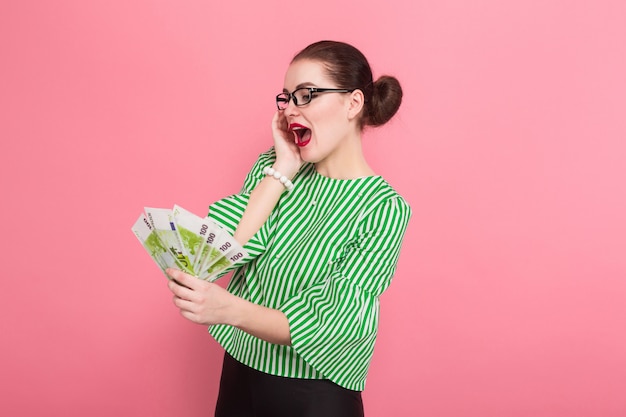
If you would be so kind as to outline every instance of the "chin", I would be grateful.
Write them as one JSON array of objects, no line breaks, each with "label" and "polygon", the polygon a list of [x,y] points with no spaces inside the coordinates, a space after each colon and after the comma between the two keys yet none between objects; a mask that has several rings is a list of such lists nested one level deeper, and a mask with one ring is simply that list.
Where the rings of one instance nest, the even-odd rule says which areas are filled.
[{"label": "chin", "polygon": [[301,158],[304,162],[309,163],[315,164],[315,163],[319,162],[319,160],[310,156],[304,155],[301,152]]},{"label": "chin", "polygon": [[303,161],[309,163],[314,163],[312,164],[319,162],[322,158],[314,152],[312,152],[312,148],[307,147],[299,148],[300,154],[300,156]]}]

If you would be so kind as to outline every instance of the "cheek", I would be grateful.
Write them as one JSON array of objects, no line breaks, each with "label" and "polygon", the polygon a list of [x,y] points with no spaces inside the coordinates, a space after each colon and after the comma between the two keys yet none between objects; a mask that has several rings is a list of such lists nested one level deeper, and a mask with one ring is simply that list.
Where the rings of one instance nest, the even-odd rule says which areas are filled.
[{"label": "cheek", "polygon": [[306,108],[306,112],[302,109],[302,115],[307,122],[307,125],[311,128],[314,139],[325,142],[332,139],[338,135],[342,135],[342,131],[345,127],[347,120],[345,112],[345,106],[340,102],[329,100],[334,97],[328,96],[319,99],[326,100],[315,103],[315,107]]},{"label": "cheek", "polygon": [[327,140],[332,140],[332,139],[343,135],[343,131],[345,128],[345,124],[341,120],[337,120],[330,117],[318,124],[315,130],[316,134],[321,138],[325,138]]},{"label": "cheek", "polygon": [[326,136],[335,134],[342,129],[345,123],[345,119],[339,109],[317,113],[314,118],[311,118],[314,133],[318,136],[321,135]]}]

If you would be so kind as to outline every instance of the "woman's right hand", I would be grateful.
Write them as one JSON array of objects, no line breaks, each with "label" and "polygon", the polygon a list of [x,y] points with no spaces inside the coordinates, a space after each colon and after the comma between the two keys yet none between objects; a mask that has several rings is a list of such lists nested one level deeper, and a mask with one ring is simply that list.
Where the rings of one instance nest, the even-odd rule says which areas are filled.
[{"label": "woman's right hand", "polygon": [[291,180],[303,164],[299,149],[295,142],[293,132],[289,131],[288,123],[284,111],[278,110],[274,115],[272,122],[272,130],[276,155],[276,160],[272,167]]}]

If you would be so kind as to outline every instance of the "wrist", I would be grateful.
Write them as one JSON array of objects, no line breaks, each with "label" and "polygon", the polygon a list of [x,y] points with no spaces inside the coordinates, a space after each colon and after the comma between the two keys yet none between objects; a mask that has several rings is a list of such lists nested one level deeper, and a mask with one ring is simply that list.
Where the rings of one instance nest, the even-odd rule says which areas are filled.
[{"label": "wrist", "polygon": [[290,178],[283,174],[283,173],[272,167],[267,166],[263,168],[263,172],[267,177],[271,177],[272,179],[277,181],[288,191],[292,191],[295,185],[291,182]]},{"label": "wrist", "polygon": [[231,312],[228,320],[225,324],[238,328],[243,330],[246,326],[250,312],[251,308],[253,305],[252,303],[244,299],[235,296],[234,301],[231,306]]},{"label": "wrist", "polygon": [[290,180],[292,180],[300,168],[300,166],[284,163],[277,161],[275,161],[270,167],[279,172]]}]

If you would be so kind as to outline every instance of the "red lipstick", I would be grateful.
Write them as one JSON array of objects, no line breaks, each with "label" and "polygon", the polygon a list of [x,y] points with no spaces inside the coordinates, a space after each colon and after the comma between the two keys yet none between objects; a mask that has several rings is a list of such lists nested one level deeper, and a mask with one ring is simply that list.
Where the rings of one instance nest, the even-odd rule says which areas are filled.
[{"label": "red lipstick", "polygon": [[311,130],[307,127],[298,123],[293,123],[289,125],[289,131],[293,132],[294,136],[295,143],[300,147],[306,146],[309,142],[311,138]]}]

